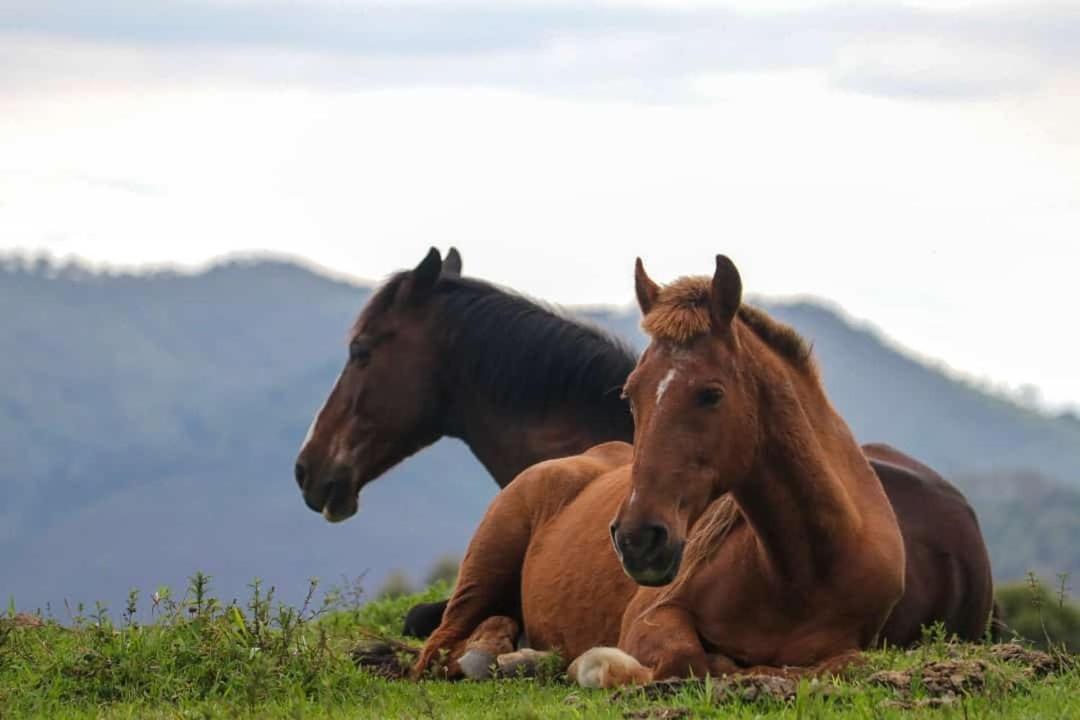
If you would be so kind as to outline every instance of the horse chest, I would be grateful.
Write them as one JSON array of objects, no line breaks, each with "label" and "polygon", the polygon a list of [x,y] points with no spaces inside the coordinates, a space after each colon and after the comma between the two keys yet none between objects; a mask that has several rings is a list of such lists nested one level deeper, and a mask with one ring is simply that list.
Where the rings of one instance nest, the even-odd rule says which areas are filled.
[{"label": "horse chest", "polygon": [[792,639],[814,625],[821,611],[822,599],[817,592],[807,594],[786,586],[771,575],[756,558],[752,543],[741,533],[736,533],[699,574],[699,580],[690,582],[678,598],[683,606],[690,608],[706,653],[722,654],[741,664],[771,664],[783,657]]},{"label": "horse chest", "polygon": [[698,630],[706,653],[723,655],[742,665],[776,664],[792,635],[791,623],[774,613],[750,610],[741,617],[708,617],[699,619]]},{"label": "horse chest", "polygon": [[860,644],[856,638],[864,634],[861,625],[874,626],[880,622],[857,603],[853,604],[850,588],[859,584],[842,573],[809,590],[796,587],[758,568],[756,572],[731,576],[729,583],[693,588],[698,592],[692,601],[699,633],[707,653],[723,654],[742,665],[797,666],[811,664],[822,657],[844,651]]}]

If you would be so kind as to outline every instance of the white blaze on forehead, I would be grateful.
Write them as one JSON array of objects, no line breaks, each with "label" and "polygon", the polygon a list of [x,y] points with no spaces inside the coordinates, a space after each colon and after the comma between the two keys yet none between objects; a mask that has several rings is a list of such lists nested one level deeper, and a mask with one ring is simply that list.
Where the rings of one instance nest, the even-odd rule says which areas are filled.
[{"label": "white blaze on forehead", "polygon": [[676,368],[671,368],[658,384],[656,392],[656,403],[659,404],[668,387],[677,374]]}]

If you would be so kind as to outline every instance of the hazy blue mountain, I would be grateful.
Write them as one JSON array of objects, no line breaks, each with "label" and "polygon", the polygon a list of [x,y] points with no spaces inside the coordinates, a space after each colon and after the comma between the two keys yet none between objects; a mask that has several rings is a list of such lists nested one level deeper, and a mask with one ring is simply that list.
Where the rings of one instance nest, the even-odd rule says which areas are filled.
[{"label": "hazy blue mountain", "polygon": [[[369,571],[369,587],[394,566],[419,573],[440,553],[461,551],[496,488],[460,443],[445,441],[409,460],[363,492],[361,514],[343,525],[330,526],[303,505],[290,473],[297,445],[345,359],[345,332],[370,290],[334,280],[282,261],[251,261],[220,265],[200,274],[100,275],[78,269],[5,263],[0,271],[0,583],[0,600],[12,593],[22,608],[50,603],[59,616],[63,599],[118,603],[132,585],[148,591],[160,583],[178,585],[196,569],[211,573],[222,596],[241,595],[250,579],[259,575],[292,600],[302,593],[310,575],[331,581]],[[999,577],[1012,578],[1027,570],[1080,572],[1080,522],[1080,422],[1046,417],[970,387],[911,359],[822,305],[762,303],[813,339],[831,397],[863,441],[886,440],[952,475],[971,496],[984,521]],[[639,344],[635,311],[589,310],[588,317]]]}]

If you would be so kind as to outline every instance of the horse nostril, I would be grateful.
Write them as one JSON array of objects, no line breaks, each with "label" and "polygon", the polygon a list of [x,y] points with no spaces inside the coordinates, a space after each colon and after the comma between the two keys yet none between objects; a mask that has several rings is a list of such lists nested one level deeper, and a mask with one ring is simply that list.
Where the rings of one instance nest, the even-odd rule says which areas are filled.
[{"label": "horse nostril", "polygon": [[619,532],[616,527],[612,526],[612,536],[617,546],[623,553],[642,558],[648,557],[659,551],[666,545],[669,535],[667,528],[663,525],[650,523],[640,526],[635,530],[628,532]]},{"label": "horse nostril", "polygon": [[306,476],[306,468],[300,461],[295,464],[294,472],[297,483],[302,491],[304,488]]},{"label": "horse nostril", "polygon": [[662,547],[667,543],[668,537],[668,531],[665,526],[657,524],[650,524],[643,527],[641,531],[642,537],[641,544],[644,551],[648,553],[653,552]]}]

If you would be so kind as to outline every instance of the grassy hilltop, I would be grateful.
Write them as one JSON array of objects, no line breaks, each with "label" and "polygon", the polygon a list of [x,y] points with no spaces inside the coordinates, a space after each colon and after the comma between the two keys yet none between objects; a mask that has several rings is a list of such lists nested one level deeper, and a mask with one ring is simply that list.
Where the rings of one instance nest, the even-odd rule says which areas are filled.
[{"label": "grassy hilltop", "polygon": [[665,688],[663,692],[583,690],[557,677],[469,682],[392,680],[356,668],[351,652],[374,635],[393,635],[411,604],[444,596],[449,585],[441,581],[421,593],[360,604],[355,591],[333,591],[322,604],[293,608],[276,603],[272,592],[254,584],[247,602],[225,604],[212,597],[205,577],[196,575],[183,599],[162,590],[146,602],[133,595],[121,620],[112,624],[105,612],[73,608],[70,623],[10,612],[0,623],[0,718],[31,717],[68,718],[473,718],[625,718],[733,717],[738,718],[985,718],[1080,718],[1080,668],[1074,656],[1031,652],[1016,645],[953,645],[929,632],[924,646],[911,651],[880,651],[867,654],[867,663],[842,679],[794,683],[781,680],[709,681]]}]

